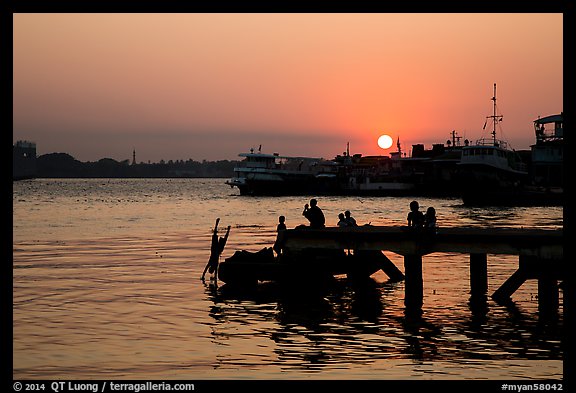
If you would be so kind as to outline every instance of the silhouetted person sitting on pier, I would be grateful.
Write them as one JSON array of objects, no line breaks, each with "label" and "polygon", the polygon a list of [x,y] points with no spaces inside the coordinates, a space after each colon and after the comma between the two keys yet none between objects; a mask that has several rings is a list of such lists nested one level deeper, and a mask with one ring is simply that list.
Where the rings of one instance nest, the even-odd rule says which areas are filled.
[{"label": "silhouetted person sitting on pier", "polygon": [[345,217],[343,213],[339,213],[338,217],[339,219],[338,224],[337,222],[338,227],[346,227],[348,226],[348,222],[347,224]]},{"label": "silhouetted person sitting on pier", "polygon": [[416,229],[422,228],[424,224],[424,214],[420,211],[419,210],[419,205],[417,201],[412,201],[410,204],[410,210],[411,210],[408,214],[407,219],[408,223],[408,227]]},{"label": "silhouetted person sitting on pier", "polygon": [[428,208],[424,216],[424,227],[426,231],[432,233],[436,233],[437,227],[437,223],[436,212],[434,208],[435,207],[428,207]]},{"label": "silhouetted person sitting on pier", "polygon": [[347,223],[347,225],[351,227],[355,227],[358,226],[355,219],[351,216],[351,212],[348,210],[346,210],[344,214],[345,214],[345,219]]},{"label": "silhouetted person sitting on pier", "polygon": [[325,224],[325,218],[323,213],[321,209],[317,205],[317,199],[310,199],[310,205],[305,204],[304,210],[302,214],[307,218],[310,223],[310,228],[324,228]]},{"label": "silhouetted person sitting on pier", "polygon": [[278,254],[282,254],[281,253],[283,247],[284,237],[284,232],[287,228],[285,224],[285,216],[281,215],[280,217],[279,215],[279,222],[277,226],[277,237],[273,247],[274,251]]}]

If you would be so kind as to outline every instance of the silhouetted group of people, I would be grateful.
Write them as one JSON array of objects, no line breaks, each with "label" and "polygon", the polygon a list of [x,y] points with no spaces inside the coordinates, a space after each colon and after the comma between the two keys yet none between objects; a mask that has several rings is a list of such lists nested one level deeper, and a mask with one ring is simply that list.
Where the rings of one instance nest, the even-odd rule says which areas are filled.
[{"label": "silhouetted group of people", "polygon": [[351,216],[351,211],[347,210],[343,213],[339,213],[338,217],[339,219],[338,223],[336,224],[340,227],[354,227],[358,226],[355,219]]},{"label": "silhouetted group of people", "polygon": [[419,210],[419,203],[416,201],[412,201],[409,206],[410,206],[410,211],[407,217],[408,227],[415,229],[423,229],[431,231],[435,233],[436,232],[437,224],[436,212],[434,207],[429,206],[425,214]]},{"label": "silhouetted group of people", "polygon": [[[427,208],[426,213],[422,213],[419,209],[420,207],[418,201],[412,201],[409,206],[410,210],[407,216],[408,227],[412,230],[424,230],[430,233],[436,233],[437,229],[437,221],[435,208],[431,206]],[[311,199],[309,203],[305,204],[302,214],[309,222],[309,227],[317,229],[324,228],[326,222],[324,214],[316,199]],[[277,226],[277,238],[273,248],[280,255],[283,243],[283,233],[287,228],[285,222],[285,216],[279,216],[279,222]],[[357,227],[358,225],[356,221],[351,215],[350,209],[343,213],[339,213],[337,227]]]},{"label": "silhouetted group of people", "polygon": [[[320,207],[318,207],[316,199],[311,199],[309,204],[305,204],[304,209],[302,215],[308,219],[311,228],[325,228],[325,217],[323,212]],[[340,227],[354,227],[358,226],[355,219],[351,215],[350,210],[347,210],[343,213],[339,213],[338,218],[339,220],[337,224]]]},{"label": "silhouetted group of people", "polygon": [[[431,206],[427,208],[426,213],[422,213],[419,209],[419,203],[414,200],[409,204],[410,210],[407,217],[408,227],[417,229],[420,228],[428,229],[432,230],[437,228],[437,221],[435,208]],[[305,204],[303,214],[308,219],[311,228],[321,228],[325,227],[325,217],[322,210],[318,205],[316,199],[311,199],[309,204]],[[354,227],[358,226],[357,222],[351,215],[350,210],[347,210],[343,213],[339,213],[337,227]]]}]

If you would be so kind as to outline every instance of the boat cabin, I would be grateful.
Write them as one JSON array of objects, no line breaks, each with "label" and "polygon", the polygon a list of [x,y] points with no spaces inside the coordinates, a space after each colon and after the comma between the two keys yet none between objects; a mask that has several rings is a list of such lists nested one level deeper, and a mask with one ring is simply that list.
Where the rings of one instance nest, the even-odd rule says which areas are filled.
[{"label": "boat cabin", "polygon": [[534,125],[537,143],[552,140],[563,139],[563,113],[558,114],[536,119],[534,122]]},{"label": "boat cabin", "polygon": [[537,185],[549,187],[558,187],[563,185],[563,153],[564,149],[563,132],[563,113],[548,116],[534,120],[534,126],[536,138],[536,144],[531,145],[532,174],[534,180]]},{"label": "boat cabin", "polygon": [[280,159],[277,153],[272,154],[256,153],[242,153],[238,155],[244,158],[241,165],[242,167],[259,168],[273,169],[277,168],[280,163],[276,161]]},{"label": "boat cabin", "polygon": [[507,170],[526,171],[526,166],[521,161],[514,150],[508,149],[505,141],[493,140],[480,140],[475,144],[462,147],[461,165],[486,165],[500,169]]}]

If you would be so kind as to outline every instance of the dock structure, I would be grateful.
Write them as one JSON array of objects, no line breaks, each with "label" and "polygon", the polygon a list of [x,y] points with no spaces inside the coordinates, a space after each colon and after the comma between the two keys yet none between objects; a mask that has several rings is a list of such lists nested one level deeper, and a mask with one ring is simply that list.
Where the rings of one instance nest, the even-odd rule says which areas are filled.
[{"label": "dock structure", "polygon": [[303,259],[307,256],[333,250],[343,250],[353,253],[367,253],[376,256],[382,255],[381,268],[391,279],[402,279],[402,272],[382,253],[388,251],[404,256],[405,304],[407,310],[421,310],[423,303],[423,280],[422,271],[423,255],[439,252],[445,252],[469,254],[470,272],[470,289],[471,299],[479,299],[486,298],[488,289],[488,254],[515,255],[519,257],[517,270],[492,294],[492,298],[499,303],[509,301],[514,292],[528,279],[538,279],[538,290],[539,312],[545,314],[557,311],[559,303],[559,293],[558,282],[564,279],[563,244],[563,230],[541,229],[456,227],[452,228],[442,228],[435,233],[420,231],[413,231],[406,227],[361,226],[363,227],[311,229],[307,227],[285,230],[283,258],[293,261]]}]

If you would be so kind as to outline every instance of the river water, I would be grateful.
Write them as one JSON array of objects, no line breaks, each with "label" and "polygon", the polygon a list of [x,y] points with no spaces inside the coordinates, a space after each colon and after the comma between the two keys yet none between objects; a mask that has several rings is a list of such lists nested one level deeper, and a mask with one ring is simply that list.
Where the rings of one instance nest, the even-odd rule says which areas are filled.
[{"label": "river water", "polygon": [[[209,258],[212,229],[218,217],[221,229],[232,226],[222,260],[240,249],[255,251],[273,244],[279,215],[285,215],[288,229],[306,223],[300,212],[310,197],[245,197],[224,184],[224,179],[38,179],[13,183],[13,375],[14,379],[152,379],[229,380],[291,379],[458,380],[477,379],[560,380],[563,375],[562,358],[563,300],[561,292],[558,318],[544,320],[538,317],[537,282],[529,279],[513,296],[511,304],[499,305],[489,299],[480,311],[469,304],[469,256],[460,254],[431,254],[423,257],[424,299],[422,319],[412,320],[404,315],[404,282],[390,283],[381,271],[362,287],[354,287],[341,276],[333,286],[312,296],[288,297],[268,283],[250,292],[232,293],[223,284],[199,280]],[[562,207],[471,208],[463,206],[459,198],[418,198],[422,210],[434,205],[440,227],[463,226],[545,228],[555,229],[563,226]],[[336,226],[338,212],[349,209],[360,225],[405,225],[411,197],[318,197],[329,226]],[[491,294],[516,270],[519,257],[488,255],[488,285]],[[403,271],[403,258],[397,254],[386,255]]]}]

